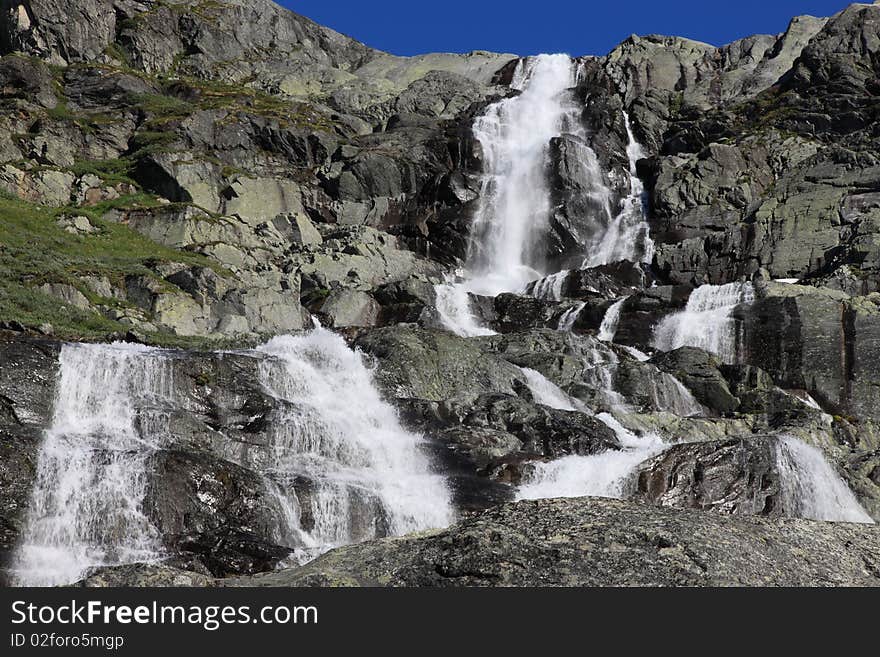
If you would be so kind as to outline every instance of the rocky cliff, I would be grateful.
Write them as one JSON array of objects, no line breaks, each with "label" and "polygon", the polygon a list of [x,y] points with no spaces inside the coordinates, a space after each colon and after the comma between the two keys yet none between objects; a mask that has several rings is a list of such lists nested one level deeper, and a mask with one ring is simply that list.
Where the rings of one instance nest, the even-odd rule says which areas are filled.
[{"label": "rocky cliff", "polygon": [[[93,575],[90,582],[209,584],[258,573],[258,584],[877,584],[879,542],[874,528],[788,519],[880,520],[880,5],[854,4],[832,18],[795,17],[784,34],[753,36],[720,48],[671,36],[632,36],[604,57],[581,57],[565,102],[577,107],[576,120],[546,145],[550,220],[539,250],[556,275],[495,296],[464,295],[483,333],[467,338],[449,331],[438,293],[475,250],[474,218],[491,190],[482,178],[488,158],[472,127],[492,103],[522,94],[522,62],[514,55],[481,52],[397,57],[374,50],[265,0],[0,0],[0,546],[7,566],[25,526],[44,432],[52,424],[62,342],[134,342],[165,347],[172,363],[174,400],[158,403],[170,437],[151,457],[142,508],[171,558],[161,567],[122,566]],[[279,508],[267,490],[263,467],[273,451],[271,426],[284,406],[258,376],[266,355],[248,349],[272,336],[309,330],[315,320],[341,334],[372,369],[375,384],[446,480],[461,523],[442,533],[345,547],[296,570],[288,567],[298,545],[279,539]],[[641,454],[614,493],[636,502],[565,500],[507,503],[564,459],[626,457]],[[631,168],[640,180],[652,246],[643,262],[615,260],[590,267],[584,258],[596,241],[594,215],[636,197]],[[829,517],[792,494],[792,458],[792,440],[815,451],[865,516]],[[700,306],[694,290],[707,284],[749,286],[726,311]],[[353,541],[394,534],[365,504],[349,521]],[[723,349],[703,336],[681,337],[700,311],[712,314],[726,332]],[[315,483],[299,476],[291,485],[303,510],[317,493]],[[309,533],[316,522],[306,512],[298,522]],[[634,448],[640,438],[664,447]]]}]

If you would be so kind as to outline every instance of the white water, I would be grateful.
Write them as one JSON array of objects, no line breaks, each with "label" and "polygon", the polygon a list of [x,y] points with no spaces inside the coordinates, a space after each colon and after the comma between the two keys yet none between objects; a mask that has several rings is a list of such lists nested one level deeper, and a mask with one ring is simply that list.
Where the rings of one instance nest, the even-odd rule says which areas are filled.
[{"label": "white water", "polygon": [[450,494],[441,475],[432,472],[429,461],[421,450],[422,438],[403,429],[393,407],[382,400],[360,355],[348,348],[341,337],[319,328],[305,335],[275,337],[257,350],[271,357],[262,362],[260,371],[263,384],[273,396],[287,403],[270,428],[275,454],[268,473],[297,510],[302,506],[291,485],[298,477],[309,481],[310,489],[307,502],[315,526],[298,530],[306,539],[307,557],[335,546],[387,534],[394,535],[448,525],[454,517]]},{"label": "white water", "polygon": [[492,330],[482,326],[473,313],[471,306],[470,293],[467,285],[459,283],[447,283],[435,286],[436,298],[436,306],[440,320],[445,327],[461,337],[474,337],[496,334]]},{"label": "white water", "polygon": [[488,296],[521,291],[528,282],[542,277],[544,261],[542,245],[549,223],[550,205],[547,175],[550,141],[562,133],[565,116],[571,109],[562,99],[564,92],[575,85],[576,67],[568,55],[541,55],[519,61],[511,86],[523,93],[492,104],[474,123],[473,132],[481,147],[484,163],[479,204],[476,211],[465,265],[467,273],[463,281],[438,287],[438,312],[443,323],[448,329],[464,337],[487,334],[471,311],[467,292]]},{"label": "white water", "polygon": [[562,290],[566,279],[570,272],[569,270],[564,270],[547,276],[536,281],[530,291],[531,296],[539,299],[551,301],[560,301],[562,298]]},{"label": "white water", "polygon": [[[297,560],[303,561],[337,545],[388,534],[400,534],[450,524],[454,515],[449,492],[441,475],[432,472],[427,456],[422,451],[422,438],[402,429],[394,409],[382,400],[364,363],[339,337],[319,327],[305,335],[276,337],[257,350],[264,355],[259,366],[263,386],[279,402],[269,428],[269,457],[260,447],[223,455],[260,473],[274,502],[279,526],[275,541],[296,549]],[[168,413],[185,408],[185,400],[175,399],[171,352],[126,344],[100,345],[76,344],[62,347],[52,423],[41,444],[34,487],[20,546],[14,555],[11,573],[16,584],[41,586],[70,584],[95,567],[157,561],[164,557],[161,535],[143,510],[154,455],[169,444]],[[302,501],[296,493],[304,488],[308,491]]]},{"label": "white water", "polygon": [[616,334],[622,309],[628,297],[623,297],[608,308],[599,329],[598,336],[598,340],[606,342],[613,342],[614,338]]},{"label": "white water", "polygon": [[63,345],[60,356],[60,368],[51,427],[47,430],[38,455],[36,478],[21,544],[13,558],[13,576],[18,584],[37,586],[63,585],[79,580],[91,567],[153,561],[163,556],[159,533],[142,511],[150,458],[163,443],[167,416],[161,407],[173,393],[172,369],[160,351],[121,343],[111,345]]},{"label": "white water", "polygon": [[550,381],[543,375],[532,369],[523,367],[521,369],[526,377],[528,386],[536,402],[555,409],[571,411],[580,410],[585,410],[583,405],[574,400],[557,386]]},{"label": "white water", "polygon": [[[586,456],[574,455],[534,464],[534,470],[520,486],[517,493],[517,499],[532,499],[591,496],[621,498],[626,496],[634,473],[641,463],[666,449],[660,437],[651,433],[641,438],[622,426],[618,420],[608,413],[601,413],[595,416],[613,430],[621,443],[622,450],[609,450],[599,454]],[[561,410],[590,412],[581,402],[572,398],[541,374],[528,368],[522,368],[533,396],[537,402]]]},{"label": "white water", "polygon": [[635,472],[642,463],[663,451],[666,447],[658,435],[650,434],[640,437],[625,428],[611,414],[601,413],[596,417],[616,432],[623,449],[607,451],[596,455],[584,456],[574,455],[551,461],[536,464],[530,476],[518,489],[517,499],[533,499],[589,496],[615,498],[624,498],[629,494]]},{"label": "white water", "polygon": [[580,302],[580,303],[568,309],[559,317],[557,328],[562,331],[572,331],[582,310],[586,307],[586,302]]},{"label": "white water", "polygon": [[829,464],[821,450],[793,437],[787,436],[779,439],[776,450],[777,464],[780,473],[783,508],[787,515],[817,520],[863,523],[873,524],[873,519],[867,514],[846,484]]},{"label": "white water", "polygon": [[[526,292],[529,282],[538,280],[528,292],[540,299],[560,301],[566,272],[546,273],[544,245],[552,209],[547,177],[550,141],[566,132],[580,139],[587,137],[579,118],[580,109],[565,92],[576,84],[580,68],[568,55],[545,55],[519,60],[511,87],[523,93],[491,105],[474,123],[473,132],[481,147],[484,163],[479,204],[474,218],[463,280],[438,287],[438,313],[444,326],[461,336],[485,335],[488,331],[474,318],[467,292],[491,297],[506,292]],[[614,216],[611,206],[612,193],[594,151],[586,145],[581,149],[586,180],[580,182],[597,215],[588,219],[598,228],[591,243],[586,247],[585,268],[626,259],[650,262],[654,253],[644,212],[644,188],[636,173],[636,161],[645,154],[633,135],[628,115],[624,114],[628,138],[629,180],[630,192]],[[566,321],[575,319],[568,313]]]},{"label": "white water", "polygon": [[670,351],[683,346],[699,347],[717,355],[726,363],[736,363],[739,357],[737,344],[739,337],[733,311],[739,304],[751,304],[754,299],[754,292],[751,283],[731,283],[723,286],[703,285],[692,292],[684,310],[666,317],[655,327],[653,346],[661,351]]},{"label": "white water", "polygon": [[634,136],[628,114],[623,112],[628,139],[627,153],[629,165],[630,194],[621,201],[620,208],[616,216],[610,218],[610,222],[591,247],[584,261],[583,267],[593,267],[625,260],[636,262],[652,262],[655,247],[649,235],[650,228],[645,218],[644,186],[637,174],[636,167],[637,161],[645,156],[643,149]]},{"label": "white water", "polygon": [[544,261],[542,243],[549,226],[550,204],[547,174],[550,141],[562,133],[566,115],[570,110],[563,97],[564,92],[575,85],[576,66],[568,55],[540,55],[519,62],[513,86],[523,93],[493,104],[474,123],[473,132],[482,149],[484,168],[479,205],[475,215],[467,267],[471,273],[469,284],[473,291],[490,296],[520,290],[530,281],[541,277]]}]

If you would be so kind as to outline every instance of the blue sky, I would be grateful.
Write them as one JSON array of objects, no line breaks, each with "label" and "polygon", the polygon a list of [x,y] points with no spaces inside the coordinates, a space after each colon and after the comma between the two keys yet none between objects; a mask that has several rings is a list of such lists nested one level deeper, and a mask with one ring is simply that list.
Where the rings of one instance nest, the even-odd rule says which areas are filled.
[{"label": "blue sky", "polygon": [[641,34],[657,33],[683,36],[718,45],[755,33],[777,33],[785,30],[791,16],[803,14],[828,17],[850,4],[845,0],[599,0],[534,0],[527,2],[510,0],[281,0],[281,4],[322,24],[349,35],[373,47],[401,55],[409,55],[427,52],[463,52],[480,49],[528,55],[543,52],[566,52],[573,55],[591,54],[603,55],[632,33]]}]

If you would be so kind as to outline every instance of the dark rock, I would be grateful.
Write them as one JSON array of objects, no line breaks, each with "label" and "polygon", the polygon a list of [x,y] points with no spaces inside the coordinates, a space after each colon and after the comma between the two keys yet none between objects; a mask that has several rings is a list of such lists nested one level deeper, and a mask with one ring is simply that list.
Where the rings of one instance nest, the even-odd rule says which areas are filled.
[{"label": "dark rock", "polygon": [[59,345],[48,341],[27,340],[11,342],[0,342],[0,571],[6,567],[11,553],[17,542],[31,494],[36,471],[37,457],[44,429],[49,426],[51,418]]},{"label": "dark rock", "polygon": [[292,553],[292,549],[270,544],[250,532],[226,528],[214,532],[201,534],[181,541],[177,547],[185,554],[196,554],[212,574],[217,577],[253,574],[272,570]]},{"label": "dark rock", "polygon": [[650,362],[665,371],[673,375],[687,387],[702,404],[722,414],[734,412],[739,408],[740,402],[730,391],[727,381],[722,373],[720,360],[704,350],[692,347],[682,347],[673,351],[656,354]]},{"label": "dark rock", "polygon": [[779,473],[776,466],[775,444],[772,439],[756,437],[717,442],[675,445],[641,467],[638,477],[638,488],[634,498],[665,507],[702,509],[728,515],[778,515],[784,512],[778,498],[780,493]]},{"label": "dark rock", "polygon": [[15,56],[7,56],[0,59],[0,98],[19,98],[30,101],[34,101],[46,108],[54,108],[58,102],[52,86],[52,76],[47,67],[41,62]]}]

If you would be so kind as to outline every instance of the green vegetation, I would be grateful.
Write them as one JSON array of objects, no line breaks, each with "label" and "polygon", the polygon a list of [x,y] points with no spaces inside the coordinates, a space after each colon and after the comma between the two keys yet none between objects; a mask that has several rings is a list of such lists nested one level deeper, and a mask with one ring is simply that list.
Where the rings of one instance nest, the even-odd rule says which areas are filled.
[{"label": "green vegetation", "polygon": [[173,96],[158,94],[132,94],[129,99],[132,105],[139,108],[152,115],[151,121],[153,124],[185,118],[196,111],[196,107],[189,103]]},{"label": "green vegetation", "polygon": [[[144,195],[132,196],[107,202],[91,208],[53,209],[36,206],[0,193],[0,320],[16,320],[27,326],[36,327],[44,323],[51,323],[61,337],[97,338],[108,333],[124,331],[129,328],[113,320],[66,305],[36,289],[45,282],[66,283],[78,289],[92,301],[111,306],[120,304],[116,300],[99,298],[77,278],[82,275],[105,276],[116,285],[121,285],[127,275],[156,276],[149,266],[164,262],[180,262],[193,265],[211,266],[212,262],[202,256],[161,246],[123,225],[105,221],[99,217],[113,207],[156,204],[155,198]],[[58,218],[64,214],[86,215],[98,232],[86,235],[70,234],[58,225]],[[157,343],[182,342],[167,336],[154,336]]]}]

